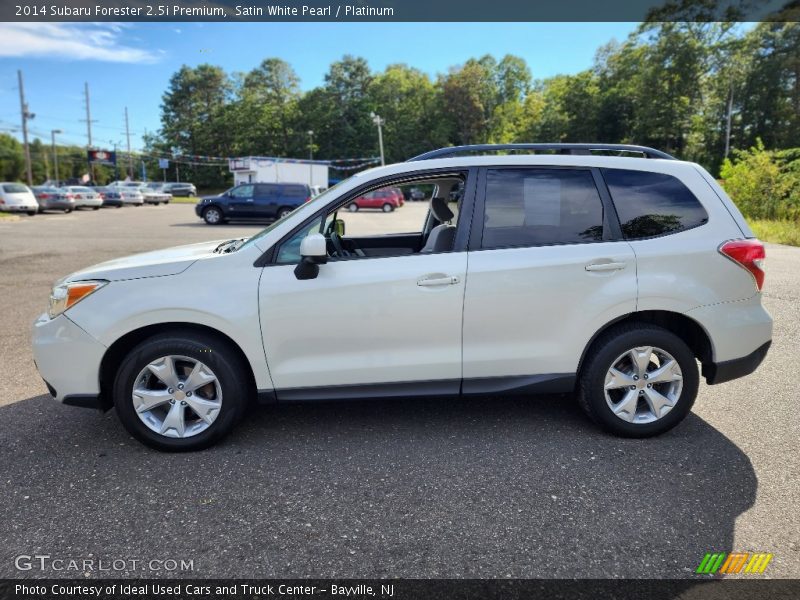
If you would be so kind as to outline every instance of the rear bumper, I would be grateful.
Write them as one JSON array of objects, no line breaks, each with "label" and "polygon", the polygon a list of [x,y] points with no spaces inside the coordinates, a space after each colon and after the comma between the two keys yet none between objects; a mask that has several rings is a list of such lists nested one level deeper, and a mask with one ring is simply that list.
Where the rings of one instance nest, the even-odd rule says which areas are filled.
[{"label": "rear bumper", "polygon": [[8,204],[4,204],[0,205],[0,211],[11,212],[23,212],[38,211],[39,208],[38,203],[34,205]]},{"label": "rear bumper", "polygon": [[718,363],[705,363],[702,368],[702,373],[708,384],[712,385],[727,382],[753,373],[763,361],[771,345],[771,341],[768,341],[747,356]]}]

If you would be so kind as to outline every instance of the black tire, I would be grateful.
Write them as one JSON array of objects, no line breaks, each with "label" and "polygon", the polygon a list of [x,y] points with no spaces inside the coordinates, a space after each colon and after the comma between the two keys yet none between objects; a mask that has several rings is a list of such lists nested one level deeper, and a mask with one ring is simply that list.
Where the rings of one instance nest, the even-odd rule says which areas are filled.
[{"label": "black tire", "polygon": [[211,225],[218,225],[224,222],[223,213],[217,206],[211,206],[203,210],[202,216],[206,224]]},{"label": "black tire", "polygon": [[38,208],[37,210],[29,211],[27,211],[27,215],[29,216],[33,216],[37,215],[38,211]]},{"label": "black tire", "polygon": [[394,207],[392,204],[388,203],[384,203],[382,207],[383,212],[388,213],[389,213],[394,211]]},{"label": "black tire", "polygon": [[[692,351],[683,340],[666,329],[646,323],[630,323],[612,328],[595,341],[589,350],[579,378],[578,399],[582,408],[592,420],[609,432],[624,437],[641,438],[655,436],[670,430],[683,420],[691,410],[698,392],[699,376],[696,359]],[[678,362],[683,378],[683,386],[674,407],[665,415],[649,423],[633,423],[626,421],[614,414],[606,401],[605,392],[605,377],[616,358],[631,349],[645,346],[654,346],[666,351]]]},{"label": "black tire", "polygon": [[355,203],[350,203],[347,207],[348,211],[353,212],[357,212],[359,209],[358,205]]},{"label": "black tire", "polygon": [[64,213],[67,214],[71,213],[74,210],[71,208],[66,208],[65,210],[64,208]]},{"label": "black tire", "polygon": [[[176,333],[162,334],[146,340],[131,350],[121,363],[113,385],[113,398],[116,411],[123,425],[132,436],[146,445],[161,451],[176,452],[201,450],[214,444],[230,432],[244,414],[251,393],[247,375],[236,354],[229,344],[213,336],[200,333]],[[165,355],[178,355],[201,361],[211,369],[217,377],[222,391],[222,404],[217,417],[207,429],[193,436],[182,438],[167,437],[152,430],[139,418],[134,407],[132,393],[136,377],[149,363]]]},{"label": "black tire", "polygon": [[278,217],[278,219],[281,219],[285,217],[294,210],[290,207],[280,207],[277,213]]},{"label": "black tire", "polygon": [[96,207],[92,207],[92,209],[96,211],[97,209],[98,211],[100,207],[98,206]]}]

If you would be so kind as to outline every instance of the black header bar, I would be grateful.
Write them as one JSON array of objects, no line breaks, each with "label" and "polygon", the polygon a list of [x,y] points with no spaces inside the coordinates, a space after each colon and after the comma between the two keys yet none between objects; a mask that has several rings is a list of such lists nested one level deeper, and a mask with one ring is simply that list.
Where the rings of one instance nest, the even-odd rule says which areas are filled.
[{"label": "black header bar", "polygon": [[348,0],[341,2],[333,0],[206,0],[3,0],[0,4],[0,20],[10,22],[65,21],[128,21],[151,22],[206,21],[230,22],[283,21],[306,22],[564,22],[717,21],[800,21],[800,2],[796,0],[470,0]]}]

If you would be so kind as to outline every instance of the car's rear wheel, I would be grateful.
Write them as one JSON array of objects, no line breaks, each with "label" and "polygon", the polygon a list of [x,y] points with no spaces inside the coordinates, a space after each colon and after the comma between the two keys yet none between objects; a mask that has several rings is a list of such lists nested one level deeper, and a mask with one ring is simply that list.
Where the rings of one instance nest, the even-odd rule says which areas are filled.
[{"label": "car's rear wheel", "polygon": [[203,218],[206,223],[210,225],[216,225],[222,223],[223,219],[221,211],[216,207],[207,207],[203,212]]},{"label": "car's rear wheel", "polygon": [[388,203],[384,203],[382,207],[383,212],[384,212],[388,213],[393,211],[394,210],[394,206],[392,204]]},{"label": "car's rear wheel", "polygon": [[579,401],[585,412],[596,422],[611,433],[627,437],[649,437],[668,431],[687,416],[695,400],[700,382],[696,360],[691,350],[681,338],[662,328],[644,323],[617,326],[601,336],[593,345],[581,374],[579,384]]},{"label": "car's rear wheel", "polygon": [[358,205],[356,203],[352,203],[348,205],[347,208],[350,212],[357,212],[359,209]]},{"label": "car's rear wheel", "polygon": [[247,404],[249,391],[246,374],[238,358],[229,345],[214,337],[201,334],[163,334],[139,344],[123,359],[114,383],[114,405],[125,428],[136,438],[148,446],[165,451],[190,451],[205,448],[215,443],[230,431],[241,417]]},{"label": "car's rear wheel", "polygon": [[100,207],[98,206],[96,206],[91,208],[94,210],[99,210]]},{"label": "car's rear wheel", "polygon": [[285,217],[291,213],[293,209],[289,207],[281,207],[278,212],[278,218],[281,219]]},{"label": "car's rear wheel", "polygon": [[27,215],[31,216],[35,216],[38,212],[38,208],[37,210],[31,210],[27,211]]}]

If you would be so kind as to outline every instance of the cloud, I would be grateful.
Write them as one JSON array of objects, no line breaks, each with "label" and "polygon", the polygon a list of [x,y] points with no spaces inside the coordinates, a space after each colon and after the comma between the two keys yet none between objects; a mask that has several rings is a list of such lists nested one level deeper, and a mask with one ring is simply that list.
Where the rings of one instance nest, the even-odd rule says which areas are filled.
[{"label": "cloud", "polygon": [[106,24],[64,23],[0,23],[0,57],[35,57],[127,63],[150,63],[158,61],[158,55],[148,50],[136,48],[125,44],[120,39],[124,32],[125,24],[113,23]]}]

